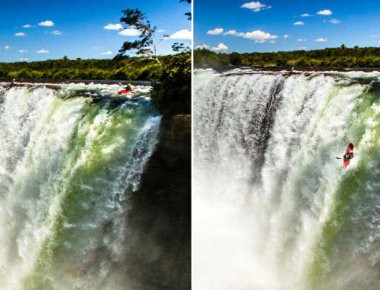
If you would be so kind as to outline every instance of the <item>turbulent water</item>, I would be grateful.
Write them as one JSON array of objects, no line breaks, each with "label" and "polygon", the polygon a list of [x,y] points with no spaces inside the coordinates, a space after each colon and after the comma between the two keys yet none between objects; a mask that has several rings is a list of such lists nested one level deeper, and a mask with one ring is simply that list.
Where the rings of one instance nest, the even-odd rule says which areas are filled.
[{"label": "turbulent water", "polygon": [[[2,83],[0,90],[0,287],[5,290],[32,289],[42,290],[47,289],[130,289],[123,265],[130,235],[126,218],[129,196],[138,189],[142,172],[156,145],[161,117],[154,111],[148,98],[143,96],[136,98],[121,98],[117,96],[118,86],[104,85],[59,85],[54,87],[41,85],[22,86],[10,88]],[[148,91],[140,88],[141,95]]]},{"label": "turbulent water", "polygon": [[[211,70],[200,70],[195,73],[194,119],[193,244],[193,287],[200,290],[233,289],[237,290],[342,289],[379,289],[380,273],[380,73],[316,73],[255,72],[248,70],[237,70],[218,74]],[[342,156],[345,148],[351,141],[357,148],[355,157],[347,169],[342,168],[342,161],[336,158]]]}]

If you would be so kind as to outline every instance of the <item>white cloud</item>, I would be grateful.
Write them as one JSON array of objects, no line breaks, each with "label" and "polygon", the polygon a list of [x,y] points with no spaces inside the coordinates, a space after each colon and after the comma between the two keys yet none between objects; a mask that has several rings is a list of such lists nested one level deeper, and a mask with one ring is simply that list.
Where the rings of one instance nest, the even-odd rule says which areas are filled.
[{"label": "white cloud", "polygon": [[108,24],[103,27],[104,29],[109,30],[119,30],[123,29],[123,26],[119,23],[117,24]]},{"label": "white cloud", "polygon": [[43,21],[37,24],[40,26],[49,27],[50,27],[54,26],[54,22],[50,20],[46,20],[44,21]]},{"label": "white cloud", "polygon": [[237,36],[253,40],[255,40],[256,43],[263,43],[269,40],[277,39],[278,37],[277,35],[273,35],[267,32],[260,30],[255,30],[255,31],[243,33],[238,33],[238,35]]},{"label": "white cloud", "polygon": [[336,19],[332,19],[328,21],[330,23],[335,24],[339,24],[342,22],[340,20]]},{"label": "white cloud", "polygon": [[176,32],[169,37],[172,39],[186,39],[191,40],[192,38],[192,32],[188,29],[184,29],[180,30]]},{"label": "white cloud", "polygon": [[314,42],[326,42],[329,40],[326,38],[319,38],[314,40],[316,41]]},{"label": "white cloud", "polygon": [[15,34],[15,36],[20,37],[24,37],[27,35],[23,32],[19,32]]},{"label": "white cloud", "polygon": [[230,30],[226,31],[223,35],[237,35],[238,34],[236,30]]},{"label": "white cloud", "polygon": [[19,61],[24,62],[24,61],[28,61],[30,59],[26,58],[19,58]]},{"label": "white cloud", "polygon": [[304,22],[302,21],[298,21],[293,24],[294,25],[304,25]]},{"label": "white cloud", "polygon": [[55,30],[50,33],[57,36],[59,35],[62,35],[62,32],[58,30]]},{"label": "white cloud", "polygon": [[297,41],[300,42],[305,42],[308,41],[304,38],[298,38]]},{"label": "white cloud", "polygon": [[33,26],[29,24],[26,24],[21,27],[26,28],[30,28]]},{"label": "white cloud", "polygon": [[317,14],[320,15],[329,16],[327,15],[332,15],[333,13],[332,11],[328,9],[323,9],[325,10],[318,11]]},{"label": "white cloud", "polygon": [[20,53],[26,53],[29,51],[27,50],[21,49],[17,51]]},{"label": "white cloud", "polygon": [[209,30],[207,33],[207,34],[212,35],[218,35],[223,33],[224,29],[222,28],[216,28],[212,30]]},{"label": "white cloud", "polygon": [[[222,34],[227,36],[227,35],[244,38],[253,40],[257,43],[263,43],[267,41],[273,40],[278,38],[278,36],[277,35],[273,35],[267,32],[261,30],[257,30],[249,32],[238,32],[235,30],[229,30]],[[285,37],[286,38],[289,36]]]},{"label": "white cloud", "polygon": [[298,47],[298,50],[306,50],[308,48],[306,47]]},{"label": "white cloud", "polygon": [[121,30],[118,34],[122,36],[138,36],[142,33],[137,29],[133,28],[126,28],[128,29]]},{"label": "white cloud", "polygon": [[302,17],[311,17],[312,15],[308,13],[305,13],[300,16]]},{"label": "white cloud", "polygon": [[4,50],[9,50],[11,47],[9,45],[5,45],[4,48]]},{"label": "white cloud", "polygon": [[286,34],[282,36],[286,39],[289,38],[289,35]]},{"label": "white cloud", "polygon": [[208,49],[209,47],[209,46],[205,44],[200,44],[202,45],[198,45],[194,48],[199,49]]},{"label": "white cloud", "polygon": [[228,46],[224,45],[226,44],[220,43],[215,47],[212,47],[212,50],[217,51],[226,51],[228,50]]},{"label": "white cloud", "polygon": [[100,54],[105,55],[112,55],[113,53],[113,52],[108,50],[108,51],[103,52]]},{"label": "white cloud", "polygon": [[265,9],[269,9],[273,7],[267,5],[260,2],[256,2],[254,1],[252,2],[248,2],[241,5],[241,8],[245,8],[255,11],[253,12],[258,12]]},{"label": "white cloud", "polygon": [[37,50],[36,53],[43,54],[49,53],[49,50],[47,49],[40,49],[42,50]]}]

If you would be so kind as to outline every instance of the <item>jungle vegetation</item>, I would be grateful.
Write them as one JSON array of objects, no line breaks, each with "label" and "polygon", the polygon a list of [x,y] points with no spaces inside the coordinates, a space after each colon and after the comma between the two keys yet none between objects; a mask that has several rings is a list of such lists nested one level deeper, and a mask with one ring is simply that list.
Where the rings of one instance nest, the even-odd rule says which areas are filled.
[{"label": "jungle vegetation", "polygon": [[[61,59],[31,62],[0,63],[0,79],[22,79],[24,80],[37,79],[57,81],[72,80],[149,80],[159,78],[161,68],[158,64],[142,57],[126,57],[111,59],[79,59],[71,60],[66,57]],[[160,56],[159,58],[164,65],[170,62],[172,55]]]},{"label": "jungle vegetation", "polygon": [[249,53],[218,53],[205,49],[197,49],[194,53],[194,61],[196,67],[240,66],[262,66],[285,67],[298,67],[329,68],[376,68],[380,67],[380,47],[366,47],[362,48],[358,47],[349,48],[344,45],[336,48],[328,48],[317,50],[312,50],[308,51],[304,50],[289,51],[269,52],[261,53],[257,52]]}]

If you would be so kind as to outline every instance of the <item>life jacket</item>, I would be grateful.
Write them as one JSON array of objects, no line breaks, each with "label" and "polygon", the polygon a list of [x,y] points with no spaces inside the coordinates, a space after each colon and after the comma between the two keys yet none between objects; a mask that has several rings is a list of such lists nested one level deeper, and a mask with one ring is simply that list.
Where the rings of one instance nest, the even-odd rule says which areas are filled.
[{"label": "life jacket", "polygon": [[352,152],[348,152],[343,156],[345,157],[343,157],[345,161],[347,161],[353,158],[353,153]]}]

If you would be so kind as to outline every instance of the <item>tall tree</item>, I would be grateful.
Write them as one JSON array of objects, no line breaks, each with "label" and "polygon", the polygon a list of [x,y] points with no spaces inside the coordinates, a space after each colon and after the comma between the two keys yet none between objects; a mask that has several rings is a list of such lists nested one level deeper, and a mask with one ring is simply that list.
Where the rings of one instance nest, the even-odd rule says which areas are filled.
[{"label": "tall tree", "polygon": [[124,30],[129,29],[136,30],[139,34],[137,39],[133,41],[127,41],[123,43],[122,47],[119,51],[119,57],[127,54],[130,50],[135,50],[137,55],[143,55],[153,59],[158,63],[161,64],[157,56],[157,52],[155,40],[154,35],[157,29],[156,27],[151,25],[150,21],[146,19],[145,15],[138,9],[126,9],[121,12],[125,15],[119,21],[125,24]]},{"label": "tall tree", "polygon": [[[135,51],[137,55],[143,55],[155,60],[155,61],[161,65],[160,61],[157,55],[157,53],[155,33],[157,29],[154,25],[153,27],[150,22],[142,12],[138,9],[127,9],[122,11],[123,16],[119,21],[124,24],[124,30],[129,29],[137,30],[139,34],[137,39],[133,41],[127,41],[123,43],[122,47],[119,51],[119,54],[114,58],[118,59],[122,57],[126,56],[129,51]],[[184,52],[189,49],[182,44],[175,43],[172,47],[175,52]],[[184,13],[190,21],[192,16],[191,12]],[[180,2],[185,2],[191,4],[192,0],[180,0]],[[164,35],[163,39],[170,37],[168,35]]]}]

